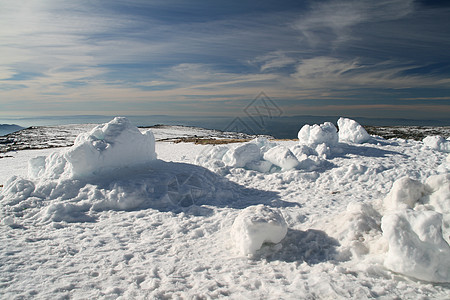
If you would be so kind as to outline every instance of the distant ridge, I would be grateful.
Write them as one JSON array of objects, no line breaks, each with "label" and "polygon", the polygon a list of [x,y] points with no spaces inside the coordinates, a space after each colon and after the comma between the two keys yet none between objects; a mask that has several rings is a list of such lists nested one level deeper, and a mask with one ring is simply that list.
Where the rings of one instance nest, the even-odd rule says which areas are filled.
[{"label": "distant ridge", "polygon": [[25,128],[14,124],[0,124],[0,136],[4,136],[10,133],[12,133],[23,129]]},{"label": "distant ridge", "polygon": [[[250,134],[256,134],[269,135],[278,138],[296,138],[298,132],[303,125],[308,124],[320,124],[326,122],[336,123],[340,116],[316,116],[312,115],[280,116],[278,117],[266,116],[262,110],[261,116],[248,116],[244,114],[233,116],[190,116],[152,115],[130,116],[125,115],[135,126],[152,126],[157,124],[193,126],[208,129],[226,131],[235,131]],[[109,122],[115,116],[97,115],[74,115],[70,116],[32,117],[14,119],[13,121],[26,127],[33,126],[66,125],[69,124],[99,124]],[[379,118],[357,117],[346,115],[341,116],[353,119],[364,126],[450,126],[450,118],[440,119]],[[1,122],[9,122],[8,118],[0,121]]]}]

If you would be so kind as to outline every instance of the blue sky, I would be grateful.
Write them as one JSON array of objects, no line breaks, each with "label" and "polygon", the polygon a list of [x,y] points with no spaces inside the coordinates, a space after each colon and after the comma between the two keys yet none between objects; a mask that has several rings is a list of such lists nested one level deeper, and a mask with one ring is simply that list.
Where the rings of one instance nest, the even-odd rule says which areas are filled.
[{"label": "blue sky", "polygon": [[124,115],[166,114],[171,115],[242,115],[245,107],[262,91],[281,108],[283,115],[340,115],[352,117],[443,118],[450,117],[450,5],[443,1],[368,1],[364,0],[352,1],[155,1],[133,0],[61,1],[57,0],[23,1],[0,0],[0,117],[85,114]]}]

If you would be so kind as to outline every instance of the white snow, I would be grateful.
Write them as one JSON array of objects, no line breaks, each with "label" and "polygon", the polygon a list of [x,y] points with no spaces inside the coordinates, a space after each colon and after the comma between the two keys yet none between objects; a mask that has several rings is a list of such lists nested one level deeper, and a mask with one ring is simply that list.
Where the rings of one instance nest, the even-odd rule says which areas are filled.
[{"label": "white snow", "polygon": [[450,140],[446,139],[441,136],[428,136],[423,139],[423,143],[429,148],[444,152],[450,153]]},{"label": "white snow", "polygon": [[351,119],[341,117],[337,122],[339,130],[338,134],[340,142],[348,142],[360,144],[366,142],[370,139],[370,136],[364,128],[360,124],[355,121]]},{"label": "white snow", "polygon": [[233,223],[231,230],[231,237],[239,253],[243,255],[251,255],[261,248],[264,243],[278,243],[286,236],[287,230],[287,225],[283,217],[276,211],[263,205],[259,205],[257,206],[250,206],[240,212],[240,213]]},{"label": "white snow", "polygon": [[395,181],[391,190],[387,196],[384,201],[384,205],[387,210],[395,210],[401,208],[413,208],[416,202],[423,196],[425,191],[422,183],[418,181],[405,176]]},{"label": "white snow", "polygon": [[293,169],[299,165],[299,162],[295,156],[287,147],[280,145],[269,149],[268,151],[264,153],[264,159],[279,167],[284,171]]},{"label": "white snow", "polygon": [[[449,155],[420,141],[371,137],[368,144],[339,140],[334,124],[309,126],[308,140],[318,142],[276,141],[258,138],[250,142],[215,146],[205,146],[188,143],[157,142],[151,145],[151,134],[142,129],[140,134],[124,120],[116,118],[117,125],[102,125],[81,136],[79,141],[71,148],[8,152],[0,160],[0,298],[10,299],[19,298],[47,299],[60,298],[88,299],[99,298],[146,299],[175,298],[288,299],[427,299],[446,299],[449,295],[450,192]],[[175,137],[178,130],[184,136],[190,136],[186,128],[171,130],[167,136]],[[85,153],[81,156],[69,156],[76,147]],[[164,128],[158,128],[158,136],[165,137]],[[33,161],[27,176],[28,159]],[[106,157],[101,162],[93,157]],[[87,165],[84,156],[93,163]]]},{"label": "white snow", "polygon": [[434,282],[450,282],[450,230],[450,174],[441,174],[429,177],[424,184],[416,180],[405,177],[399,179],[395,182],[391,191],[384,201],[386,211],[382,221],[383,236],[389,241],[389,250],[386,257],[385,266],[394,271],[422,280]]},{"label": "white snow", "polygon": [[106,172],[110,172],[114,169],[144,164],[156,159],[155,144],[153,133],[149,130],[142,134],[139,129],[131,124],[128,119],[121,117],[116,117],[115,119],[104,125],[97,126],[88,133],[82,133],[77,137],[73,146],[61,153],[55,153],[47,157],[38,157],[30,161],[29,178],[57,178],[61,177],[70,178],[82,178],[87,176],[98,175]]},{"label": "white snow", "polygon": [[247,144],[240,145],[234,148],[229,149],[223,156],[223,160],[226,165],[232,167],[240,167],[240,168],[244,167],[251,162],[260,160],[261,155],[259,147],[253,143],[245,143]]},{"label": "white snow", "polygon": [[450,248],[446,241],[442,238],[442,215],[432,211],[425,211],[403,210],[384,216],[382,220],[382,225],[383,235],[389,240],[389,248],[384,265],[395,272],[401,273],[419,279],[432,282],[450,282]]},{"label": "white snow", "polygon": [[302,127],[298,133],[298,137],[300,144],[311,145],[315,145],[324,144],[330,146],[335,146],[338,142],[338,135],[336,127],[330,122],[326,122],[320,125],[316,124],[312,125],[312,126],[307,124]]}]

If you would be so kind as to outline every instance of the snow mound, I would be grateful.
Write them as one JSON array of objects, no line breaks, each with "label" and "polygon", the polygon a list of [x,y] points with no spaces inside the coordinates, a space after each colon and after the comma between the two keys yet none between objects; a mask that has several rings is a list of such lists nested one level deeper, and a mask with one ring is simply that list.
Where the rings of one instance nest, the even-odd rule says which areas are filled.
[{"label": "snow mound", "polygon": [[263,205],[256,206],[250,206],[240,212],[240,213],[233,223],[231,230],[231,237],[238,251],[242,255],[253,255],[261,248],[264,243],[278,243],[287,235],[287,225],[283,217],[278,212]]},{"label": "snow mound", "polygon": [[402,208],[413,208],[417,201],[423,196],[425,191],[424,186],[421,182],[415,180],[408,177],[402,177],[394,182],[393,186],[389,193],[386,197],[384,201],[384,207],[388,210],[394,210]]},{"label": "snow mound", "polygon": [[261,155],[259,147],[254,143],[246,143],[233,149],[229,149],[225,154],[223,158],[224,163],[228,166],[234,167],[238,167],[242,168],[246,166],[247,164],[251,162],[260,160]]},{"label": "snow mound", "polygon": [[371,205],[366,203],[350,202],[347,207],[345,212],[338,215],[333,219],[325,230],[338,240],[341,245],[340,250],[341,251],[340,258],[343,260],[347,260],[351,257],[359,257],[371,253],[379,253],[384,251],[384,245],[379,242],[381,235],[381,215]]},{"label": "snow mound", "polygon": [[427,136],[427,137],[423,139],[423,143],[427,146],[432,149],[438,150],[438,151],[450,153],[450,140],[447,139],[447,140],[440,136]]},{"label": "snow mound", "polygon": [[383,235],[389,240],[389,250],[385,262],[386,267],[396,272],[422,280],[433,282],[450,282],[450,248],[446,241],[442,238],[442,215],[436,212],[430,211],[423,211],[403,210],[384,216],[382,220],[382,225]]},{"label": "snow mound", "polygon": [[317,145],[316,149],[306,145],[294,145],[290,147],[271,141],[265,138],[259,137],[249,142],[241,144],[237,146],[231,145],[213,146],[199,154],[195,160],[196,164],[203,166],[220,174],[228,174],[231,168],[241,168],[266,173],[282,172],[294,170],[315,171],[325,164],[323,158],[331,153],[330,148],[324,144]]},{"label": "snow mound", "polygon": [[433,282],[450,282],[450,174],[441,174],[429,177],[424,183],[405,177],[399,179],[394,183],[390,192],[383,202],[386,211],[381,224],[383,235],[389,243],[389,250],[386,257],[385,266],[393,271],[422,280]]},{"label": "snow mound", "polygon": [[338,142],[338,135],[336,127],[330,122],[326,122],[320,125],[315,124],[311,126],[307,124],[302,127],[298,133],[298,137],[300,144],[311,145],[315,145],[324,144],[330,146],[336,145]]},{"label": "snow mound", "polygon": [[351,119],[341,117],[337,122],[339,129],[338,135],[340,142],[349,142],[359,144],[366,142],[370,139],[370,136],[364,128],[360,124],[355,121]]},{"label": "snow mound", "polygon": [[143,134],[124,117],[117,117],[106,124],[97,126],[89,132],[80,134],[76,139],[74,145],[67,150],[61,153],[55,153],[47,157],[38,157],[30,161],[29,170],[29,177],[32,178],[81,178],[94,175],[98,175],[110,171],[114,169],[140,165],[144,164],[156,159],[155,146],[155,140],[152,132],[149,130]]},{"label": "snow mound", "polygon": [[[29,163],[29,178],[11,177],[1,190],[0,205],[11,214],[26,218],[32,218],[42,223],[51,222],[81,222],[92,221],[97,212],[108,210],[130,210],[151,208],[163,211],[179,211],[206,204],[213,205],[231,205],[241,193],[250,193],[246,189],[219,176],[202,167],[196,165],[168,162],[156,159],[154,135],[149,131],[143,134],[125,118],[116,118],[109,123],[95,127],[92,131],[79,135],[73,146],[60,152],[55,152],[46,157],[42,156],[32,159]],[[244,157],[250,157],[248,149],[255,149],[255,153],[259,155],[259,147],[253,144],[253,148],[243,147]],[[225,149],[217,148],[218,152],[211,155],[221,157]],[[242,157],[238,156],[237,164],[243,163]]]},{"label": "snow mound", "polygon": [[290,170],[293,169],[299,165],[299,162],[293,153],[287,148],[281,145],[276,146],[270,149],[265,153],[264,154],[264,159],[275,165],[281,167],[282,171],[286,170]]}]

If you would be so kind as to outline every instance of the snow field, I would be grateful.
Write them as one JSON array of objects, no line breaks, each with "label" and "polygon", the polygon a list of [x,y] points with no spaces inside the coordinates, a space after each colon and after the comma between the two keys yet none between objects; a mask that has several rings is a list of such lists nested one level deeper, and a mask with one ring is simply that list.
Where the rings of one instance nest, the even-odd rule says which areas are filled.
[{"label": "snow field", "polygon": [[[0,293],[1,297],[44,298],[235,298],[305,299],[430,298],[444,299],[449,295],[448,281],[449,167],[448,154],[416,141],[371,139],[363,144],[341,140],[338,132],[329,125],[310,126],[308,140],[320,142],[306,143],[294,141],[274,142],[261,138],[245,143],[208,147],[189,144],[155,143],[157,156],[138,156],[125,165],[107,159],[91,168],[81,167],[82,172],[73,173],[65,155],[72,149],[62,149],[59,155],[49,155],[34,167],[40,177],[12,177],[0,191],[1,214],[1,274]],[[103,136],[90,134],[88,138],[74,146],[86,143],[100,153],[113,148],[125,137],[118,134],[95,149],[94,143]],[[127,150],[119,150],[110,156],[120,160]],[[89,150],[86,155],[99,155]]]}]

